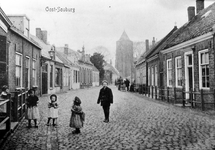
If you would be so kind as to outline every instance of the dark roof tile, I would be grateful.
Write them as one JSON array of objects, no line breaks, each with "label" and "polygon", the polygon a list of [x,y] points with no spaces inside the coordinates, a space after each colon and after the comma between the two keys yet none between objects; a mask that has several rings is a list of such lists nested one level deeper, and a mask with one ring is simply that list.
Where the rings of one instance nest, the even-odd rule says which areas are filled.
[{"label": "dark roof tile", "polygon": [[178,32],[175,33],[164,48],[168,48],[176,45],[187,41],[210,32],[213,31],[213,27],[215,23],[215,3],[213,3],[213,4],[199,12],[193,19],[185,24],[180,28],[179,28]]}]

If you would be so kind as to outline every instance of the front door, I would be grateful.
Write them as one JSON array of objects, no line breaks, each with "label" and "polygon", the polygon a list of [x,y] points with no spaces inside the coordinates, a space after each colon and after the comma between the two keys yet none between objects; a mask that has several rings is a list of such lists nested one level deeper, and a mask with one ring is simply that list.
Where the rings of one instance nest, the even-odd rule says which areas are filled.
[{"label": "front door", "polygon": [[[189,92],[192,87],[193,90],[194,85],[194,81],[193,66],[193,54],[192,52],[189,52],[185,53],[185,88],[186,92]],[[188,93],[186,93],[186,99],[190,99],[190,94]]]},{"label": "front door", "polygon": [[[160,72],[160,81],[159,85],[160,83],[159,87],[162,89],[164,88],[163,79],[163,72]],[[164,95],[164,90],[161,90],[159,91],[159,95]],[[159,97],[163,100],[164,97],[163,96]]]},{"label": "front door", "polygon": [[48,92],[48,65],[47,64],[43,64],[42,69],[42,94],[47,94]]}]

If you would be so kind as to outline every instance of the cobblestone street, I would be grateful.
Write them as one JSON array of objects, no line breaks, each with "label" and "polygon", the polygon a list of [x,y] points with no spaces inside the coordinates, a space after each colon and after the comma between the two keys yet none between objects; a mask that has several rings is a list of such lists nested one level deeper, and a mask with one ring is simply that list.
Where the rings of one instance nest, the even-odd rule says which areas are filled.
[{"label": "cobblestone street", "polygon": [[[58,126],[56,128],[52,126],[48,127],[45,125],[47,121],[47,102],[50,97],[40,97],[40,114],[41,116],[38,129],[34,128],[28,129],[26,128],[27,124],[26,120],[19,126],[15,133],[10,136],[2,149],[6,150],[10,150],[14,149],[19,150],[37,150],[45,149],[62,150],[70,150],[78,149],[83,150],[102,149],[129,149],[152,150],[212,150],[215,139],[215,120],[193,110],[176,107],[172,105],[160,103],[138,95],[127,92],[118,91],[116,87],[111,86],[114,97],[114,103],[111,107],[110,119],[110,123],[103,123],[103,111],[101,106],[96,103],[100,88],[94,88],[71,91],[62,94],[58,94],[59,110]],[[84,126],[81,130],[81,134],[75,136],[71,133],[73,129],[69,128],[70,110],[74,96],[81,97],[83,110],[86,114],[86,120]]]}]

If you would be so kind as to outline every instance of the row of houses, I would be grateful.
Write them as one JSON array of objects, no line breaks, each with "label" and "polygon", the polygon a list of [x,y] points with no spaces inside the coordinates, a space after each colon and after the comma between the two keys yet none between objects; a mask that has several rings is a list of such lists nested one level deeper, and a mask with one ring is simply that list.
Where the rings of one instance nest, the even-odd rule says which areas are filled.
[{"label": "row of houses", "polygon": [[[34,89],[37,95],[50,94],[64,92],[77,89],[99,86],[101,80],[99,71],[90,60],[90,55],[85,53],[85,47],[83,46],[81,50],[76,51],[72,49],[66,43],[63,47],[58,47],[53,44],[49,44],[47,39],[48,32],[40,28],[36,28],[36,35],[30,34],[30,19],[25,15],[6,15],[0,6],[0,87],[6,84],[9,88],[10,93],[7,100],[3,99],[0,100],[0,146],[8,134],[16,127],[25,115],[26,109],[25,99],[28,97],[28,89]],[[110,83],[117,78],[117,71],[113,69],[112,64],[105,63],[105,78],[109,78]]]},{"label": "row of houses", "polygon": [[[208,93],[203,96],[206,102],[211,104],[214,99],[214,94],[208,94],[215,89],[215,76],[214,67],[215,59],[214,55],[215,47],[215,3],[204,9],[204,0],[196,0],[196,14],[195,11],[195,7],[192,6],[188,8],[188,21],[182,27],[178,28],[176,26],[164,37],[159,41],[154,44],[150,49],[149,46],[149,42],[150,41],[146,40],[146,52],[143,54],[141,56],[136,63],[136,83],[152,87],[157,87],[161,89],[170,89],[176,88],[177,91],[183,89],[187,92],[191,91],[198,91],[202,90],[206,93]],[[186,99],[190,99],[190,94],[186,93],[185,96]],[[177,94],[177,97],[181,97],[183,94]],[[197,95],[196,99],[198,100],[199,97]],[[171,91],[169,94],[173,94]]]},{"label": "row of houses", "polygon": [[32,88],[37,89],[37,94],[41,95],[44,94],[49,94],[61,92],[66,91],[72,89],[76,89],[99,85],[99,72],[90,61],[90,55],[85,54],[85,49],[83,45],[82,51],[75,51],[69,48],[67,44],[62,47],[58,47],[51,45],[47,42],[47,31],[41,30],[41,28],[36,28],[36,35],[30,34],[30,19],[25,15],[6,15],[0,7],[0,66],[1,70],[0,75],[0,85],[8,85],[11,92],[24,89],[27,90]]}]

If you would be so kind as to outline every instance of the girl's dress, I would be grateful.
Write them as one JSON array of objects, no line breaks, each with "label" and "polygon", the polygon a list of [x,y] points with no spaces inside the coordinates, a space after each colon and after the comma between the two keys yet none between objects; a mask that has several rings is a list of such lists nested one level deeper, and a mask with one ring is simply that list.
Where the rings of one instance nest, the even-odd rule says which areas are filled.
[{"label": "girl's dress", "polygon": [[48,110],[48,118],[52,118],[53,119],[58,118],[58,104],[56,102],[54,103],[49,102],[48,105],[49,109]]},{"label": "girl's dress", "polygon": [[83,111],[82,110],[81,106],[73,105],[71,111],[72,111],[70,121],[70,127],[75,128],[79,128],[79,129],[83,127],[83,123],[85,119],[85,115]]},{"label": "girl's dress", "polygon": [[39,100],[37,96],[36,95],[34,96],[30,96],[26,99],[27,107],[27,112],[26,119],[31,119],[36,120],[34,119],[39,119],[39,110],[37,106]]}]

